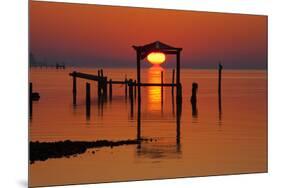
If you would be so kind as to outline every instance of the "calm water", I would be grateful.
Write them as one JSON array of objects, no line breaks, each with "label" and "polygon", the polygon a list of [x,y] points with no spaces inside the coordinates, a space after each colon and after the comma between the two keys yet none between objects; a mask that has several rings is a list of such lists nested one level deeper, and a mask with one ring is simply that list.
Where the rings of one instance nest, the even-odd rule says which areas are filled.
[{"label": "calm water", "polygon": [[[139,149],[135,145],[110,148],[89,149],[86,153],[74,157],[55,159],[51,159],[30,165],[30,186],[36,186],[117,181],[192,176],[199,176],[225,174],[257,172],[267,172],[267,75],[266,71],[223,70],[222,89],[222,109],[219,113],[217,90],[217,70],[195,70],[183,69],[181,73],[181,80],[183,88],[183,99],[181,120],[178,127],[176,123],[176,109],[173,109],[171,94],[171,88],[164,88],[164,103],[161,105],[161,87],[148,87],[142,89],[141,130],[141,136],[145,138],[154,138],[158,141],[143,143]],[[102,106],[98,106],[96,84],[91,81],[91,92],[92,100],[90,117],[86,118],[85,97],[85,80],[78,79],[77,86],[77,105],[74,109],[72,102],[72,78],[68,75],[73,69],[60,70],[32,68],[30,74],[30,79],[33,83],[34,90],[40,92],[41,100],[33,103],[33,113],[30,122],[30,141],[36,141],[47,142],[69,140],[77,141],[118,140],[135,139],[137,135],[137,105],[135,105],[133,114],[131,114],[129,99],[125,99],[123,85],[113,85],[113,99]],[[142,82],[160,82],[161,71],[164,71],[164,82],[171,82],[172,70],[154,67],[142,70]],[[124,80],[125,76],[136,79],[135,69],[105,69],[103,73],[114,80]],[[189,101],[191,93],[192,81],[199,84],[198,93],[197,114],[192,113],[192,109]],[[96,74],[97,69],[74,69],[77,71]]]}]

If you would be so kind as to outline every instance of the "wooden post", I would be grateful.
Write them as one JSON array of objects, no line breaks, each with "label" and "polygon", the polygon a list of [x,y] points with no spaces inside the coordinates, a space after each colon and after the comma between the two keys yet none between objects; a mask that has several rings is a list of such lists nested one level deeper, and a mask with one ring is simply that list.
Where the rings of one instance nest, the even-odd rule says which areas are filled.
[{"label": "wooden post", "polygon": [[137,84],[135,83],[137,83],[135,79],[134,84],[134,96],[136,100],[137,92]]},{"label": "wooden post", "polygon": [[177,68],[176,66],[177,70],[176,80],[177,86],[177,101],[178,103],[182,101],[182,87],[180,83],[180,52],[177,52]]},{"label": "wooden post", "polygon": [[134,106],[132,105],[134,105],[133,96],[133,83],[132,79],[130,79],[128,84],[129,86],[129,95],[130,101],[131,113],[131,117],[133,117],[134,110]]},{"label": "wooden post", "polygon": [[173,83],[172,88],[172,96],[174,99],[174,90],[175,76],[175,69],[173,69],[172,76],[172,85]]},{"label": "wooden post", "polygon": [[164,85],[163,71],[161,71],[161,103],[163,106],[163,97],[164,93],[162,92],[164,92],[163,83]]},{"label": "wooden post", "polygon": [[218,69],[218,91],[219,97],[221,94],[221,74],[223,67],[221,64],[219,64]]},{"label": "wooden post", "polygon": [[109,84],[109,98],[111,102],[112,99],[112,79],[110,79]]},{"label": "wooden post", "polygon": [[141,81],[140,68],[141,55],[139,50],[137,50],[137,77],[138,91],[138,101],[141,101],[141,89],[140,85]]},{"label": "wooden post", "polygon": [[101,74],[101,77],[105,76],[103,74],[103,69],[100,70]]},{"label": "wooden post", "polygon": [[77,89],[76,78],[77,80],[76,76],[76,72],[74,70],[73,75],[73,91],[72,89],[73,93],[73,104],[75,107],[76,103]]},{"label": "wooden post", "polygon": [[198,84],[194,82],[193,84],[192,82],[192,95],[190,99],[190,101],[192,105],[192,116],[196,118],[198,113],[197,106],[197,96]]},{"label": "wooden post", "polygon": [[107,100],[107,77],[104,77],[103,82],[103,95],[105,100]]},{"label": "wooden post", "polygon": [[100,82],[101,73],[99,69],[98,71],[98,78],[99,78],[97,82],[98,86],[97,90],[98,94],[98,98],[100,99],[101,95],[101,80]]},{"label": "wooden post", "polygon": [[86,117],[89,118],[90,116],[90,106],[91,102],[90,91],[90,83],[87,82],[86,85]]},{"label": "wooden post", "polygon": [[127,76],[125,76],[125,98],[127,98],[128,87],[128,83]]},{"label": "wooden post", "polygon": [[131,78],[128,82],[129,88],[129,96],[130,100],[133,100],[133,82]]},{"label": "wooden post", "polygon": [[219,107],[219,119],[221,119],[221,113],[222,109],[221,100],[221,75],[223,67],[221,64],[222,63],[219,63],[218,70],[218,101],[219,105],[218,103]]},{"label": "wooden post", "polygon": [[33,106],[32,98],[33,88],[32,82],[30,82],[29,85],[29,114],[30,120],[32,118]]}]

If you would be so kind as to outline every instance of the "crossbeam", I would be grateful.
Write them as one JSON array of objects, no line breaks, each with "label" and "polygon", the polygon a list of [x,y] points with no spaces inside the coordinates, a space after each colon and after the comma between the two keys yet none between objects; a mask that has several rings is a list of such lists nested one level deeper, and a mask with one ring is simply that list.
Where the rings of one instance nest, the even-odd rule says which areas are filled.
[{"label": "crossbeam", "polygon": [[98,81],[106,80],[107,77],[103,77],[95,75],[82,73],[78,72],[73,72],[68,75],[79,78],[91,80]]}]

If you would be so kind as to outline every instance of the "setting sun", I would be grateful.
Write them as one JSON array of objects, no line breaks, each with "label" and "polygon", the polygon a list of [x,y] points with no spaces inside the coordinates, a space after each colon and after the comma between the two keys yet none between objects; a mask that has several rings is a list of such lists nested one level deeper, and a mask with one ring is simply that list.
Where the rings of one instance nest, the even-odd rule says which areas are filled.
[{"label": "setting sun", "polygon": [[154,52],[150,53],[147,57],[147,59],[150,63],[154,64],[158,64],[156,65],[160,64],[164,63],[164,62],[166,59],[166,57],[164,53],[158,52]]}]

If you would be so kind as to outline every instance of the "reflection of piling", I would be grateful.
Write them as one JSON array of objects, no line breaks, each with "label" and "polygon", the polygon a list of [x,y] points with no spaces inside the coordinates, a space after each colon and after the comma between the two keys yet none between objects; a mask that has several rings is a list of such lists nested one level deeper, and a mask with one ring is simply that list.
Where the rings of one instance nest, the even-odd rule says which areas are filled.
[{"label": "reflection of piling", "polygon": [[90,107],[91,103],[90,88],[90,83],[86,83],[86,116],[88,120],[90,117]]},{"label": "reflection of piling", "polygon": [[77,86],[76,81],[77,80],[76,76],[76,72],[74,70],[73,75],[73,91],[72,89],[73,97],[73,104],[75,107],[76,103],[77,90]]},{"label": "reflection of piling", "polygon": [[181,125],[180,124],[181,120],[182,108],[182,102],[178,102],[176,106],[177,107],[176,112],[176,118],[177,130],[177,134],[176,139],[178,152],[180,149],[180,129]]},{"label": "reflection of piling", "polygon": [[192,82],[192,97],[191,95],[190,101],[192,105],[192,113],[193,117],[197,117],[197,112],[198,114],[197,107],[197,96],[198,84],[194,82],[193,84]]},{"label": "reflection of piling", "polygon": [[142,147],[141,146],[140,144],[141,136],[141,101],[139,96],[138,98],[138,104],[137,119],[137,139],[139,142],[138,148]]}]

